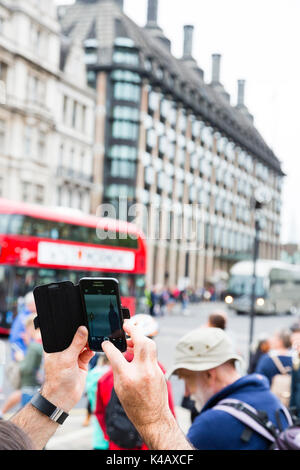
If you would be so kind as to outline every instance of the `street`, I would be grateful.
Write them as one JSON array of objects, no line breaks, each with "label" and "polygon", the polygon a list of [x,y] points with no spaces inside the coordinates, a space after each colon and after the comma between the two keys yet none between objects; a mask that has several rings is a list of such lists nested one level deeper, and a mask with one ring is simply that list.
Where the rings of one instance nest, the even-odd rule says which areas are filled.
[{"label": "street", "polygon": [[[175,346],[178,339],[189,331],[205,324],[209,313],[216,310],[226,310],[228,314],[228,333],[231,337],[238,351],[245,359],[245,366],[247,362],[249,329],[250,320],[248,316],[238,316],[227,308],[224,304],[216,303],[204,303],[200,304],[191,304],[188,309],[188,315],[182,316],[178,310],[172,314],[157,318],[159,325],[159,333],[156,339],[159,360],[166,369],[171,366],[173,358]],[[84,396],[77,406],[72,412],[70,416],[47,445],[48,450],[56,449],[59,450],[87,450],[91,449],[92,436],[92,429],[91,425],[87,427],[82,426],[86,414],[85,410],[86,400]],[[295,322],[296,318],[292,316],[255,317],[255,336],[265,332],[270,334],[279,329],[286,328]],[[189,426],[189,417],[188,412],[180,407],[183,390],[183,383],[174,377],[171,379],[176,407],[177,419],[182,429],[186,432]],[[2,401],[10,393],[10,388],[8,384],[4,382]],[[2,339],[8,351],[8,344],[7,339]]]}]

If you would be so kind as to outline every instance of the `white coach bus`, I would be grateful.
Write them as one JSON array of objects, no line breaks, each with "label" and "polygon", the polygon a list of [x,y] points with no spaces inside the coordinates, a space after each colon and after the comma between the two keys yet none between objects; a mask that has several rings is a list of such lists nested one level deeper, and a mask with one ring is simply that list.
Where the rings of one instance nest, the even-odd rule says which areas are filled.
[{"label": "white coach bus", "polygon": [[[264,260],[258,260],[256,264],[255,308],[256,313],[261,314],[291,314],[300,313],[300,266],[288,264],[280,261]],[[231,309],[235,310],[239,314],[249,313],[251,308],[251,300],[253,277],[253,261],[243,261],[237,263],[231,268],[229,281],[225,301]]]}]

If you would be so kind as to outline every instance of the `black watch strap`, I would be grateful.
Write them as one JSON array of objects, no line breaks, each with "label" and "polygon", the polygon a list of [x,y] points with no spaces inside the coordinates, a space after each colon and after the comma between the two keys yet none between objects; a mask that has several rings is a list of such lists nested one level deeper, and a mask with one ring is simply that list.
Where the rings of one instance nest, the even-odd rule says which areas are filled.
[{"label": "black watch strap", "polygon": [[31,405],[47,416],[53,421],[59,423],[61,426],[69,415],[61,409],[57,407],[50,402],[38,392],[32,397],[31,401]]}]

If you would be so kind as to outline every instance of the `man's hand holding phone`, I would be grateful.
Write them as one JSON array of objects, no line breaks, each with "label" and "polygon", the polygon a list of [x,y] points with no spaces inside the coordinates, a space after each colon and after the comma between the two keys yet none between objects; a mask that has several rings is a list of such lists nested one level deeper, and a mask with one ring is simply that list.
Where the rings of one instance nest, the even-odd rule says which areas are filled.
[{"label": "man's hand holding phone", "polygon": [[69,412],[78,402],[81,398],[84,391],[89,362],[95,354],[87,347],[88,335],[87,327],[81,326],[77,331],[69,348],[64,351],[57,353],[45,354],[45,381],[41,391],[42,395],[52,403],[66,412]]},{"label": "man's hand holding phone", "polygon": [[127,415],[136,428],[149,449],[156,450],[194,450],[191,445],[184,436],[169,408],[167,386],[165,377],[158,363],[155,343],[141,333],[138,327],[129,324],[125,321],[123,327],[125,331],[130,337],[127,341],[128,350],[132,350],[134,357],[129,364],[118,349],[110,342],[102,342],[102,348],[109,360],[114,373],[114,387],[118,396]]},{"label": "man's hand holding phone", "polygon": [[131,362],[127,362],[122,354],[112,343],[107,341],[102,343],[102,348],[109,360],[114,374],[114,387],[119,398],[126,413],[148,446],[153,449],[157,449],[163,447],[157,440],[161,433],[169,432],[174,426],[177,428],[176,422],[169,408],[167,386],[165,377],[158,363],[155,343],[141,333],[138,327],[130,325],[125,321],[123,327],[125,331],[130,337],[127,341],[128,350],[133,350],[134,357]]}]

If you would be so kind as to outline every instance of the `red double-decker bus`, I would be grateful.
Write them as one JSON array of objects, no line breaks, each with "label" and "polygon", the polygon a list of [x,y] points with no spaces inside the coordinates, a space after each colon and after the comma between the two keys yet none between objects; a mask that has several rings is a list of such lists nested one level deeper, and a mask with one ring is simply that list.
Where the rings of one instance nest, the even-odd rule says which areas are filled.
[{"label": "red double-decker bus", "polygon": [[66,209],[53,209],[0,199],[0,333],[8,335],[13,318],[17,311],[18,301],[28,292],[38,285],[67,280],[77,283],[81,277],[105,276],[119,279],[123,306],[129,308],[132,315],[137,311],[144,296],[146,264],[146,248],[144,236],[134,225],[126,222],[76,213]]}]

